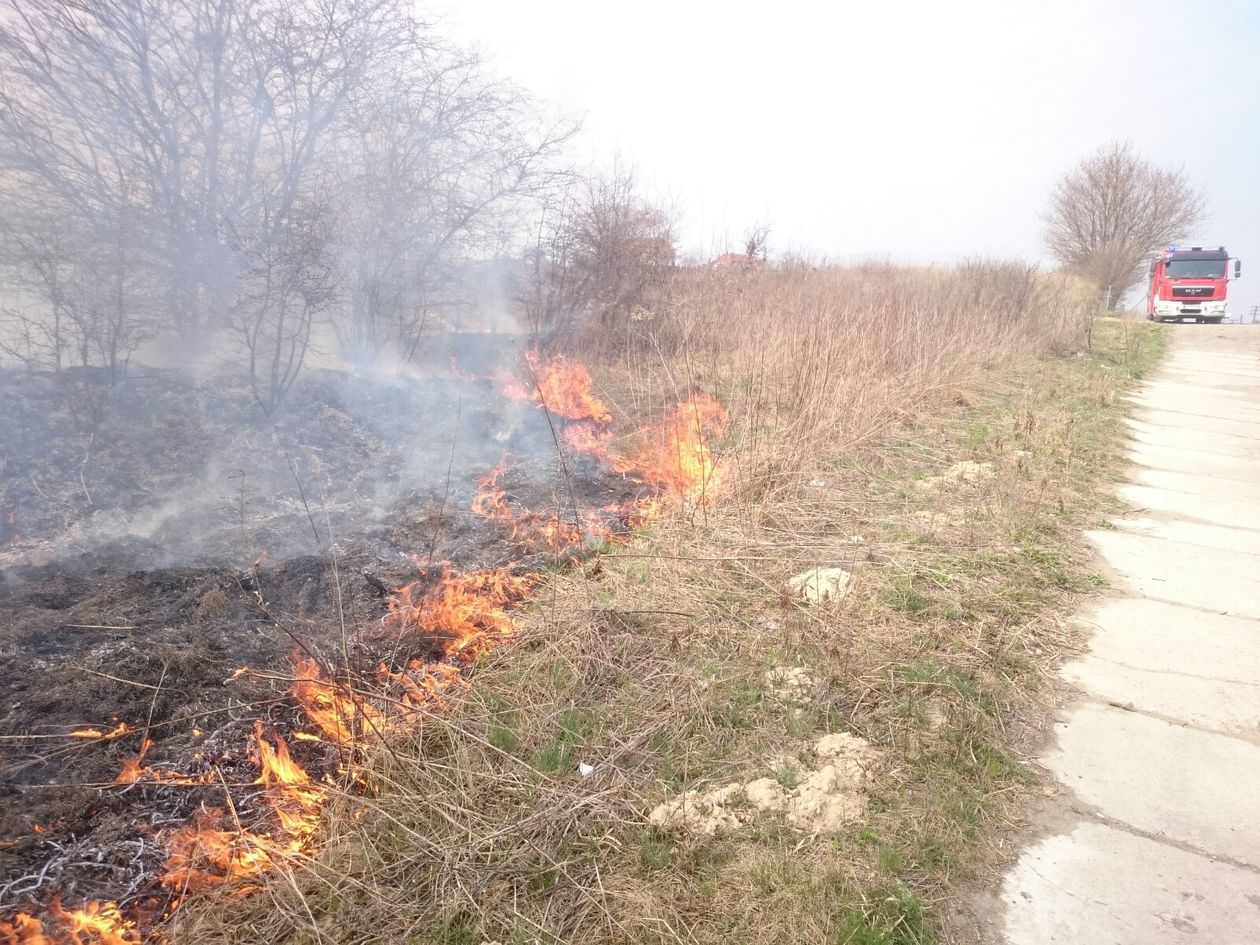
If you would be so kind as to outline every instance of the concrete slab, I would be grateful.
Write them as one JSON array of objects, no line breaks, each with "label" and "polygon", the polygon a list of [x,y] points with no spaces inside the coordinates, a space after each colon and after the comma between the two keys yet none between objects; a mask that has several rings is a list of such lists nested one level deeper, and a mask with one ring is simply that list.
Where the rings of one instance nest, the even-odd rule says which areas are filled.
[{"label": "concrete slab", "polygon": [[1256,778],[1260,770],[1260,745],[1243,739],[1176,725],[1150,716],[1089,701],[1071,711],[1057,727],[1057,747],[1046,759],[1047,768],[1086,805],[1101,815],[1152,837],[1260,868],[1260,792]]},{"label": "concrete slab", "polygon": [[1260,460],[1260,440],[1248,437],[1209,432],[1190,428],[1161,426],[1133,418],[1126,421],[1135,439],[1142,442],[1182,449],[1188,449],[1228,456],[1234,456],[1251,460]]},{"label": "concrete slab", "polygon": [[1155,514],[1147,516],[1129,516],[1116,521],[1114,525],[1120,530],[1162,539],[1183,545],[1232,553],[1260,554],[1260,532],[1189,521],[1167,514]]},{"label": "concrete slab", "polygon": [[1184,402],[1186,407],[1198,409],[1177,410],[1166,407],[1146,407],[1135,412],[1134,419],[1154,427],[1169,429],[1185,430],[1254,439],[1255,421],[1260,418],[1260,413],[1228,411],[1223,406],[1187,398]]},{"label": "concrete slab", "polygon": [[[1193,471],[1187,472],[1145,468],[1138,468],[1131,473],[1130,478],[1134,484],[1183,493],[1188,496],[1218,498],[1245,502],[1250,505],[1257,491],[1256,484],[1223,477],[1217,477]],[[1195,506],[1191,500],[1190,511]]]},{"label": "concrete slab", "polygon": [[1155,488],[1138,484],[1126,484],[1117,490],[1118,494],[1136,509],[1174,514],[1190,520],[1260,531],[1260,503],[1252,497],[1231,499],[1219,498],[1199,493],[1189,493],[1182,489]]},{"label": "concrete slab", "polygon": [[1018,945],[1254,945],[1260,922],[1260,895],[1255,874],[1098,823],[1083,822],[1067,833],[1046,837],[1025,852],[1003,883],[1001,897],[1006,906],[1005,941]]},{"label": "concrete slab", "polygon": [[1088,532],[1087,536],[1113,571],[1120,573],[1118,591],[1201,609],[1210,613],[1228,614],[1260,619],[1260,557],[1252,554],[1232,554],[1224,556],[1213,550],[1120,530]]},{"label": "concrete slab", "polygon": [[1168,388],[1158,392],[1155,388],[1147,387],[1140,392],[1124,399],[1135,407],[1134,415],[1142,419],[1149,419],[1148,411],[1167,411],[1185,416],[1227,420],[1231,422],[1246,422],[1260,418],[1260,406],[1255,405],[1243,392],[1213,390],[1205,388],[1196,388],[1193,396],[1188,396],[1185,387]]},{"label": "concrete slab", "polygon": [[1134,463],[1147,467],[1208,475],[1256,485],[1260,485],[1260,463],[1229,455],[1160,445],[1135,439],[1130,445],[1130,456]]},{"label": "concrete slab", "polygon": [[1204,729],[1241,736],[1260,744],[1260,622],[1223,616],[1154,601],[1124,598],[1107,601],[1080,619],[1095,630],[1086,654],[1064,667],[1064,676],[1101,700]]}]

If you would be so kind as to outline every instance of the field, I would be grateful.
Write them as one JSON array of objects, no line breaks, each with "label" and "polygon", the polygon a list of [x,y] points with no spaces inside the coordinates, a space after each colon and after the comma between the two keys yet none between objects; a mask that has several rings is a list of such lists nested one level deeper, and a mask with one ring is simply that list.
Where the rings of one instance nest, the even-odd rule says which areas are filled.
[{"label": "field", "polygon": [[643,532],[571,567],[546,571],[511,643],[479,657],[468,685],[401,735],[360,745],[359,784],[329,803],[318,842],[274,871],[254,897],[214,894],[177,912],[171,937],[186,941],[522,942],[555,941],[927,943],[949,939],[948,897],[1001,859],[995,843],[1039,782],[1022,759],[1054,697],[1047,677],[1074,639],[1063,619],[1077,597],[1101,586],[1075,536],[1102,515],[1120,436],[1121,392],[1157,359],[1163,335],[1140,324],[1090,318],[1067,284],[1003,267],[979,266],[962,272],[878,271],[896,291],[876,301],[871,272],[768,273],[684,284],[657,314],[651,344],[595,353],[596,392],[621,417],[701,390],[727,403],[730,421],[712,444],[718,461],[707,497],[675,502]]},{"label": "field", "polygon": [[1018,750],[1039,719],[1044,674],[1071,642],[1059,615],[1097,580],[1074,549],[1075,531],[1095,518],[1116,437],[1117,394],[1156,357],[1161,335],[1134,323],[1095,320],[1072,283],[1018,266],[978,263],[950,270],[783,268],[732,273],[682,272],[628,334],[569,335],[557,350],[531,354],[511,335],[435,336],[426,360],[401,372],[311,371],[280,412],[262,413],[235,375],[135,370],[120,384],[85,374],[7,376],[4,579],[6,789],[3,899],[10,937],[95,928],[103,941],[131,942],[160,925],[172,941],[777,941],[930,942],[945,929],[933,903],[992,858],[986,846],[1035,783]]}]

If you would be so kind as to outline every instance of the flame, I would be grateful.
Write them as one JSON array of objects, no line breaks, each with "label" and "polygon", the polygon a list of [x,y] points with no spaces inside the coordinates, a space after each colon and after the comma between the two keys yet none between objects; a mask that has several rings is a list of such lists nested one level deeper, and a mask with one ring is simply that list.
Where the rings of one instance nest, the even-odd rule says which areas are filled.
[{"label": "flame", "polygon": [[[136,754],[125,758],[114,783],[120,785],[132,784],[142,780],[153,783],[188,785],[214,783],[213,773],[209,771],[193,774],[143,765],[143,759],[153,745],[152,739],[145,736],[140,751]],[[192,756],[196,759],[201,759],[201,753],[197,753]]]},{"label": "flame", "polygon": [[518,606],[537,581],[534,575],[513,576],[508,568],[475,571],[458,575],[447,572],[438,585],[416,600],[417,584],[402,587],[390,600],[386,622],[408,631],[430,634],[444,639],[444,651],[447,655],[470,661],[515,634],[515,624],[511,611]]},{"label": "flame", "polygon": [[[696,395],[678,403],[658,423],[641,432],[637,449],[622,453],[612,448],[611,411],[591,390],[593,383],[587,368],[560,355],[542,364],[536,351],[526,356],[535,384],[532,391],[513,379],[504,383],[506,395],[542,404],[552,413],[573,422],[567,425],[562,434],[569,448],[601,459],[617,472],[636,476],[676,499],[709,504],[719,485],[719,472],[710,443],[724,432],[728,421],[726,411],[712,395]],[[490,476],[495,486],[500,470]]]},{"label": "flame", "polygon": [[48,910],[46,918],[41,919],[26,913],[18,913],[10,922],[0,922],[0,941],[6,945],[104,945],[140,945],[141,937],[134,923],[124,917],[115,902],[92,902],[79,909],[69,910],[63,908],[55,899]]},{"label": "flame", "polygon": [[707,395],[696,395],[676,405],[657,427],[647,432],[639,449],[620,471],[628,472],[632,470],[670,496],[706,505],[711,503],[720,485],[720,472],[709,443],[724,432],[728,421],[727,413],[716,399]]},{"label": "flame", "polygon": [[325,675],[314,658],[294,658],[295,678],[290,692],[301,706],[308,718],[328,740],[341,745],[353,745],[371,732],[381,730],[381,713],[345,686]]},{"label": "flame", "polygon": [[563,435],[565,442],[573,451],[607,459],[612,456],[611,441],[611,433],[606,427],[591,423],[571,423],[565,429]]},{"label": "flame", "polygon": [[499,485],[500,478],[508,468],[505,460],[478,482],[477,493],[472,504],[474,514],[499,523],[508,529],[510,540],[530,548],[545,547],[559,552],[586,542],[596,543],[606,537],[609,531],[608,527],[593,516],[585,515],[581,523],[560,520],[557,516],[542,514],[523,507],[514,507],[509,503],[507,493]]},{"label": "flame", "polygon": [[[534,380],[533,390],[510,378],[504,385],[506,395],[541,404],[552,413],[570,421],[561,434],[570,449],[603,460],[612,470],[639,478],[677,500],[709,505],[720,486],[719,470],[710,444],[726,430],[728,416],[719,402],[711,395],[695,395],[675,405],[659,422],[640,432],[638,447],[627,452],[614,449],[610,427],[613,413],[592,391],[593,382],[586,367],[560,356],[543,363],[536,351],[525,356]],[[502,473],[502,466],[484,480],[473,510],[488,517],[499,518],[514,529],[514,536],[534,540],[541,531],[534,522],[523,521],[525,513],[507,508],[496,482]],[[554,543],[547,547],[567,547],[573,534],[557,527],[543,537]]]},{"label": "flame", "polygon": [[279,858],[300,852],[310,841],[317,828],[326,793],[292,757],[285,742],[279,738],[269,739],[260,720],[254,726],[255,759],[261,773],[256,782],[264,787],[268,804],[279,826],[279,835],[266,836],[244,829],[225,830],[223,811],[203,809],[192,822],[178,829],[169,841],[169,853],[163,867],[162,884],[182,894],[224,884],[247,888],[243,884],[270,869]]},{"label": "flame", "polygon": [[267,788],[268,801],[283,831],[288,836],[288,852],[297,852],[307,843],[317,827],[324,796],[324,790],[313,783],[308,773],[293,760],[284,741],[278,738],[273,742],[266,737],[261,721],[255,721],[254,735],[260,772],[258,782]]},{"label": "flame", "polygon": [[140,749],[137,754],[124,758],[121,770],[115,779],[115,784],[130,784],[135,782],[150,769],[143,768],[143,759],[153,744],[152,739],[146,736],[142,740]]},{"label": "flame", "polygon": [[384,686],[393,683],[403,691],[400,700],[401,706],[410,713],[425,708],[445,708],[447,704],[446,696],[454,690],[466,688],[469,684],[458,666],[444,663],[430,663],[420,660],[412,660],[405,671],[391,672],[382,662],[377,669],[377,678]]},{"label": "flame", "polygon": [[112,730],[106,731],[90,727],[81,728],[68,733],[68,737],[87,739],[111,739],[119,737],[125,734],[130,730],[126,722],[119,721]]},{"label": "flame", "polygon": [[527,387],[512,377],[504,380],[504,392],[511,397],[540,404],[550,413],[571,420],[590,420],[607,425],[612,419],[611,409],[592,391],[593,381],[587,367],[559,355],[543,363],[539,352],[533,351],[525,355],[533,386]]},{"label": "flame", "polygon": [[191,822],[178,829],[168,841],[168,853],[160,880],[163,885],[181,895],[222,884],[236,885],[244,880],[256,877],[270,868],[273,862],[270,844],[263,837],[248,831],[222,829],[224,811],[216,809],[202,809]]}]

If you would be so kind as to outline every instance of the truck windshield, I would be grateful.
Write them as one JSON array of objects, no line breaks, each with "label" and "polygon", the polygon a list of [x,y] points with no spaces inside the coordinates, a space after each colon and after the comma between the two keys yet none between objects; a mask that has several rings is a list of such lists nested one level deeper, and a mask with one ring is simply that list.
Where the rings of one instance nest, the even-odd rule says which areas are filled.
[{"label": "truck windshield", "polygon": [[1174,259],[1168,261],[1166,268],[1168,277],[1172,279],[1219,279],[1225,276],[1226,260],[1196,260],[1192,259],[1182,260]]}]

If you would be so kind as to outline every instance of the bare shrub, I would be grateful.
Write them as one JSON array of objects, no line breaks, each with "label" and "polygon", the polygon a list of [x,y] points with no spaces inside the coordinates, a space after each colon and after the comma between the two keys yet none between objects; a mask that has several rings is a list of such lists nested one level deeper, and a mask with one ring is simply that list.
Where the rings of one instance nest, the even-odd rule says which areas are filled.
[{"label": "bare shrub", "polygon": [[640,192],[632,174],[620,165],[607,176],[598,176],[579,182],[550,207],[531,261],[531,286],[524,303],[529,326],[545,347],[580,328],[587,328],[587,340],[609,351],[617,350],[633,336],[632,323],[658,305],[675,266],[676,256],[672,223],[667,211],[650,203]]},{"label": "bare shrub", "polygon": [[390,348],[405,359],[414,354],[425,332],[444,315],[449,322],[468,294],[469,263],[493,258],[514,242],[540,201],[550,196],[559,173],[552,160],[576,130],[572,123],[544,121],[534,103],[520,90],[486,75],[477,57],[425,37],[386,70],[375,93],[353,109],[347,119],[349,133],[338,149],[337,160],[343,180],[340,245],[345,275],[345,303],[334,322],[348,353],[371,358]]},{"label": "bare shrub", "polygon": [[1129,142],[1107,144],[1058,181],[1045,216],[1045,241],[1051,253],[1063,266],[1095,284],[1113,309],[1141,277],[1143,259],[1153,250],[1182,238],[1205,219],[1205,198],[1193,188],[1183,171],[1161,168],[1141,158]]}]

